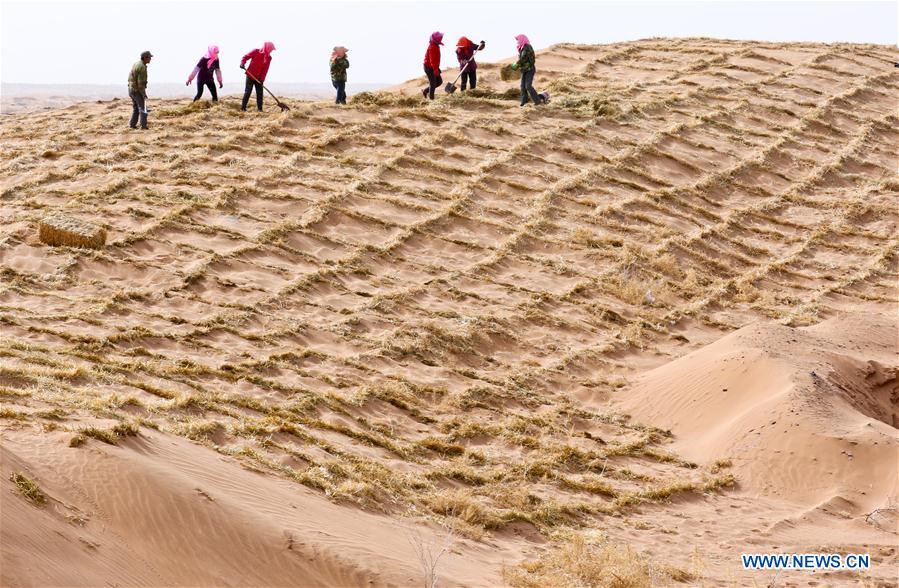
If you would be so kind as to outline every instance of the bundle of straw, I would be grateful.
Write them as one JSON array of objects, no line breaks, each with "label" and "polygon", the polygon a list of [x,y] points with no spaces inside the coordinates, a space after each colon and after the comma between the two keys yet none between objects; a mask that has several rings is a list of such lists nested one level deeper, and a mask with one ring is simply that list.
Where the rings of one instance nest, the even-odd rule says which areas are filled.
[{"label": "bundle of straw", "polygon": [[65,246],[91,248],[102,248],[105,244],[107,235],[105,230],[90,223],[74,218],[58,215],[53,215],[42,220],[39,224],[39,238],[41,242],[53,246]]},{"label": "bundle of straw", "polygon": [[512,68],[512,64],[507,64],[501,67],[500,73],[501,81],[508,81],[517,80],[521,78],[521,74],[520,70]]}]

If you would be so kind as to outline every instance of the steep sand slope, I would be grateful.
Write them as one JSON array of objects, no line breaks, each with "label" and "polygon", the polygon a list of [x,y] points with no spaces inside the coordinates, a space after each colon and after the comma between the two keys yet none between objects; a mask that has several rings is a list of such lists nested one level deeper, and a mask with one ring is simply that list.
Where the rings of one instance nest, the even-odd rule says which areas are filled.
[{"label": "steep sand slope", "polygon": [[[0,582],[4,586],[204,585],[211,586],[363,586],[410,585],[419,582],[421,577],[411,536],[417,534],[424,543],[441,542],[439,528],[427,528],[406,520],[339,506],[303,487],[236,466],[234,461],[178,438],[149,431],[119,447],[97,444],[84,451],[64,450],[67,437],[60,432],[38,438],[18,431],[5,435],[0,462],[4,481],[12,471],[26,471],[40,481],[51,502],[40,510],[4,490],[0,541],[5,546]],[[516,550],[462,540],[441,560],[441,585],[499,583],[499,563],[516,555]]]},{"label": "steep sand slope", "polygon": [[[871,549],[878,581],[895,584],[895,537],[864,519],[864,497],[837,486],[830,472],[844,471],[830,454],[805,503],[839,494],[853,504],[800,508],[734,454],[743,482],[714,460],[731,456],[729,447],[699,446],[700,465],[671,450],[671,438],[651,421],[627,420],[606,404],[610,396],[639,376],[761,320],[801,326],[840,316],[895,314],[899,273],[896,168],[899,76],[894,47],[654,39],[603,46],[558,45],[540,53],[538,83],[555,97],[545,108],[518,108],[513,85],[495,81],[496,66],[483,65],[481,91],[425,103],[414,91],[361,96],[345,109],[322,103],[294,103],[291,112],[240,113],[233,97],[214,105],[155,100],[150,132],[128,132],[125,100],[0,118],[0,408],[3,583],[55,582],[62,575],[140,583],[217,584],[250,574],[261,582],[409,583],[411,546],[389,524],[450,525],[462,537],[441,570],[445,580],[495,585],[500,566],[533,556],[572,533],[599,532],[634,543],[660,562],[694,569],[711,583],[769,581],[739,569],[737,554],[749,543],[761,549],[814,549]],[[102,225],[109,237],[102,251],[46,247],[36,237],[37,222],[49,213],[63,213]],[[18,471],[44,489],[50,503],[32,507],[9,478]],[[780,366],[780,410],[795,406],[787,389],[815,389]],[[847,428],[843,440],[865,441],[835,401],[827,419]],[[851,457],[877,466],[879,446]],[[155,562],[162,551],[174,559],[171,573]],[[879,481],[871,497],[891,490]],[[748,389],[761,402],[767,389]]]},{"label": "steep sand slope", "polygon": [[743,488],[810,506],[837,499],[852,506],[852,513],[868,512],[899,498],[897,416],[899,408],[899,381],[897,377],[897,317],[859,314],[825,321],[812,327],[796,328],[767,323],[749,325],[701,349],[643,375],[633,389],[620,394],[622,407],[640,420],[669,428],[676,434],[674,448],[687,458],[702,462],[729,455]]}]

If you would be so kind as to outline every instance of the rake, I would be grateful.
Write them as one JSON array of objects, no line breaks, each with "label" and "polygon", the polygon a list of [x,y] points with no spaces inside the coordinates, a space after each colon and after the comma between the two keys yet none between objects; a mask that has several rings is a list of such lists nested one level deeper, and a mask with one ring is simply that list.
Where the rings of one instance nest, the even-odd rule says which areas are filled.
[{"label": "rake", "polygon": [[267,87],[248,71],[247,71],[242,67],[247,75],[254,81],[260,84],[267,93],[274,99],[276,103],[280,108],[282,112],[291,110],[290,107],[280,101]]}]

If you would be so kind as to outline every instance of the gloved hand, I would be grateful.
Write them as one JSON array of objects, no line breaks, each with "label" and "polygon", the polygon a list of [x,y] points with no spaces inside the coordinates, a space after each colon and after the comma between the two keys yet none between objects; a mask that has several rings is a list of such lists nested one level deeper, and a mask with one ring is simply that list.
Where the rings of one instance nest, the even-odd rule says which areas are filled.
[{"label": "gloved hand", "polygon": [[241,63],[239,67],[241,68],[239,69],[245,70],[246,68],[244,63]]},{"label": "gloved hand", "polygon": [[191,85],[192,81],[192,79],[189,79],[187,80],[185,85],[187,86]]},{"label": "gloved hand", "polygon": [[223,85],[220,81],[218,85],[218,86],[220,89],[223,88]]},{"label": "gloved hand", "polygon": [[485,46],[485,41],[481,40],[479,45],[478,50],[484,50]]}]

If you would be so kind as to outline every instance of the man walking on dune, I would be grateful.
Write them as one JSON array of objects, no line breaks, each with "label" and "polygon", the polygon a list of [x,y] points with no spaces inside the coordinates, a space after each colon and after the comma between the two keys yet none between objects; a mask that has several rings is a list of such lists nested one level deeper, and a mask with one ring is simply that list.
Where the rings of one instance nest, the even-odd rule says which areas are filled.
[{"label": "man walking on dune", "polygon": [[141,125],[141,129],[148,129],[147,117],[148,113],[146,102],[147,97],[146,90],[148,79],[147,64],[149,64],[153,56],[149,51],[144,51],[141,55],[141,59],[133,65],[128,78],[128,82],[129,96],[131,97],[133,105],[133,111],[129,125],[131,129],[136,129],[139,118]]}]

